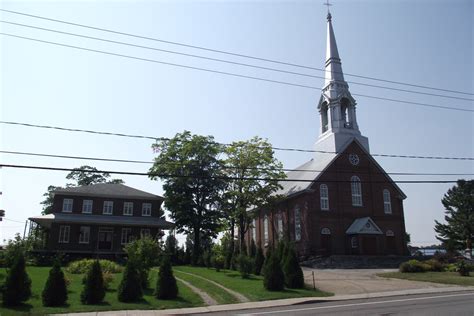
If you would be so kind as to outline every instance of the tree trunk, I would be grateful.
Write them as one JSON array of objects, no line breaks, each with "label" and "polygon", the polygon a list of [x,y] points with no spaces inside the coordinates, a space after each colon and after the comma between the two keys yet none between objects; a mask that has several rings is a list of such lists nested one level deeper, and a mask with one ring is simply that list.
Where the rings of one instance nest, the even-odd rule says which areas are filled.
[{"label": "tree trunk", "polygon": [[194,239],[192,256],[192,260],[191,264],[195,266],[198,265],[200,256],[201,249],[200,242],[200,231],[199,227],[196,227],[195,226],[193,234],[194,233],[193,239]]}]

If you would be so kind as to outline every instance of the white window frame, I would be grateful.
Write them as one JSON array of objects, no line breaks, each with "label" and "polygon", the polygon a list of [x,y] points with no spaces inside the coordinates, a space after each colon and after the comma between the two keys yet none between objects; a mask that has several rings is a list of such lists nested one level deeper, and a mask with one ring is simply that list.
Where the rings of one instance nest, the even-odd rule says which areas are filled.
[{"label": "white window frame", "polygon": [[325,227],[321,229],[321,235],[331,235],[331,230],[329,228]]},{"label": "white window frame", "polygon": [[295,229],[295,241],[300,241],[302,236],[301,231],[302,233],[301,226],[301,211],[298,205],[296,205],[294,211]]},{"label": "white window frame", "polygon": [[106,215],[112,215],[113,213],[113,208],[114,202],[112,201],[104,201],[103,208],[103,214]]},{"label": "white window frame", "polygon": [[280,212],[277,217],[277,228],[278,236],[280,239],[283,238],[283,216]]},{"label": "white window frame", "polygon": [[93,200],[83,200],[82,209],[82,213],[87,214],[92,214],[93,210]]},{"label": "white window frame", "polygon": [[149,236],[147,237],[151,237],[151,232],[149,228],[142,228],[140,231],[140,236],[141,238]]},{"label": "white window frame", "polygon": [[75,200],[68,198],[64,198],[63,201],[62,212],[69,213],[71,213],[73,208],[73,201]]},{"label": "white window frame", "polygon": [[351,247],[354,249],[358,248],[358,238],[356,236],[352,236],[351,239]]},{"label": "white window frame", "polygon": [[[152,204],[150,203],[142,203],[142,216],[151,216],[152,210]],[[148,212],[145,212],[146,211]]]},{"label": "white window frame", "polygon": [[80,244],[89,244],[90,240],[90,226],[80,226],[79,243]]},{"label": "white window frame", "polygon": [[329,197],[328,186],[325,184],[321,184],[320,187],[320,204],[321,210],[329,211]]},{"label": "white window frame", "polygon": [[387,230],[386,233],[386,237],[394,237],[394,232],[391,230]]},{"label": "white window frame", "polygon": [[66,225],[61,225],[59,228],[59,238],[58,242],[61,243],[69,243],[70,239],[70,226]]},{"label": "white window frame", "polygon": [[252,237],[255,243],[257,241],[256,238],[256,219],[253,219],[252,222]]},{"label": "white window frame", "polygon": [[128,216],[133,216],[133,202],[124,202],[123,211],[123,215]]},{"label": "white window frame", "polygon": [[352,206],[363,206],[362,199],[362,191],[360,178],[356,176],[352,176],[351,179],[351,188],[352,202]]},{"label": "white window frame", "polygon": [[384,209],[384,213],[387,214],[392,214],[391,201],[390,191],[386,189],[384,189],[383,192]]},{"label": "white window frame", "polygon": [[269,225],[268,216],[266,215],[265,214],[263,222],[264,230],[264,242],[265,246],[268,245],[269,241]]},{"label": "white window frame", "polygon": [[129,243],[131,238],[131,228],[122,228],[121,233],[121,244],[124,245]]}]

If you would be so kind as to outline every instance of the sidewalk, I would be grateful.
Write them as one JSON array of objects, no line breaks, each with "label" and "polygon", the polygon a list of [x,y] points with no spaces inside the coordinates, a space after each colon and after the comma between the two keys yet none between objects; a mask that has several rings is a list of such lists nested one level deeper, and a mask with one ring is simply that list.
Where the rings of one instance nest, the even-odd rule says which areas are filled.
[{"label": "sidewalk", "polygon": [[330,297],[311,297],[287,299],[265,301],[242,303],[237,304],[217,305],[201,307],[177,309],[157,310],[138,310],[116,311],[91,312],[85,313],[79,313],[61,314],[71,316],[111,316],[115,315],[124,316],[135,316],[182,315],[200,313],[234,311],[249,309],[263,308],[285,306],[316,302],[323,302],[373,298],[408,295],[444,293],[466,291],[474,291],[474,287],[449,286],[449,287],[428,288],[390,291],[371,293],[343,295],[337,295]]}]

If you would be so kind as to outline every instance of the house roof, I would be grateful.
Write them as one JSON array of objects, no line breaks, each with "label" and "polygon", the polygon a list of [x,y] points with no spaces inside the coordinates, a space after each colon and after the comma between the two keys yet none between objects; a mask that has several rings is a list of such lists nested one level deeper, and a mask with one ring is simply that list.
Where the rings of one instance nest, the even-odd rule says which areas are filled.
[{"label": "house roof", "polygon": [[62,188],[54,191],[53,190],[54,194],[65,195],[95,196],[105,197],[128,198],[132,198],[154,200],[163,200],[163,197],[139,190],[122,184],[110,183],[101,183],[85,186]]},{"label": "house roof", "polygon": [[174,227],[174,224],[161,218],[151,217],[125,216],[97,215],[75,214],[53,213],[55,214],[50,214],[41,216],[31,217],[28,219],[43,227],[50,228],[52,223],[65,223],[99,225],[113,225],[130,226],[153,227],[165,229],[170,229]]},{"label": "house roof", "polygon": [[375,234],[379,235],[384,233],[381,230],[370,217],[363,217],[365,218],[360,218],[356,219],[346,231],[346,234],[350,235],[357,234]]}]

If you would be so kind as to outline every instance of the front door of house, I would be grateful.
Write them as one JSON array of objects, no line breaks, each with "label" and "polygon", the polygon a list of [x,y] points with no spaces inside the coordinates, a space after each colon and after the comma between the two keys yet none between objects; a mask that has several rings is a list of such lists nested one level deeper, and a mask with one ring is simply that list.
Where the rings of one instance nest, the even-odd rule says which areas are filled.
[{"label": "front door of house", "polygon": [[109,228],[100,228],[98,234],[98,244],[97,246],[98,250],[110,250],[112,249],[113,235],[113,229]]}]

